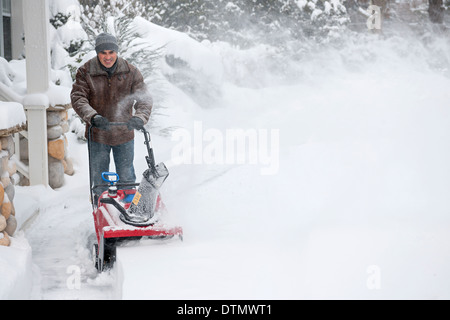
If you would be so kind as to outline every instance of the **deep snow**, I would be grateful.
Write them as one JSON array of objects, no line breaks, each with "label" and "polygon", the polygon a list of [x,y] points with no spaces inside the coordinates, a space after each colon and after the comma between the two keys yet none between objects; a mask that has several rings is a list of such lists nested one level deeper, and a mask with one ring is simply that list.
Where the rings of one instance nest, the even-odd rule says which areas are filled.
[{"label": "deep snow", "polygon": [[[30,243],[33,267],[26,278],[33,281],[32,291],[23,284],[24,293],[34,299],[326,299],[450,299],[450,236],[449,211],[450,173],[449,51],[450,47],[448,34],[412,37],[410,33],[380,37],[376,35],[349,35],[337,51],[330,46],[300,62],[288,61],[298,73],[298,78],[290,83],[269,82],[270,74],[265,74],[264,85],[248,87],[235,83],[260,83],[267,52],[265,47],[241,50],[222,43],[195,43],[180,35],[179,40],[190,48],[185,56],[176,45],[177,34],[169,32],[173,50],[200,69],[217,70],[222,80],[220,97],[208,108],[199,107],[195,100],[167,82],[163,84],[166,94],[162,108],[153,115],[154,127],[150,128],[157,160],[167,163],[171,174],[161,190],[172,219],[184,227],[184,241],[153,242],[145,241],[118,249],[118,259],[115,269],[98,275],[90,260],[90,247],[94,231],[89,200],[86,145],[69,133],[69,151],[74,161],[75,173],[60,190],[18,187],[16,192],[17,216],[29,216],[30,212],[39,211],[30,222],[23,222],[15,243]],[[199,144],[192,141],[193,151],[208,153],[208,146],[219,146],[228,128],[253,131],[279,129],[279,145],[271,145],[279,163],[278,170],[272,175],[261,174],[264,163],[251,164],[247,156],[256,150],[246,145],[243,163],[220,164],[221,157],[212,158],[217,163],[207,164],[204,156],[194,164],[180,164],[173,154],[181,140],[172,139],[181,127],[195,136],[195,127],[200,121],[203,129]],[[145,148],[139,135],[136,146],[136,172],[143,172]],[[223,69],[218,68],[214,59],[212,68],[199,64],[198,56],[205,57],[205,53],[221,56]],[[155,32],[155,38],[160,40],[160,28],[150,26],[145,32]],[[262,144],[254,146],[260,153]]]}]

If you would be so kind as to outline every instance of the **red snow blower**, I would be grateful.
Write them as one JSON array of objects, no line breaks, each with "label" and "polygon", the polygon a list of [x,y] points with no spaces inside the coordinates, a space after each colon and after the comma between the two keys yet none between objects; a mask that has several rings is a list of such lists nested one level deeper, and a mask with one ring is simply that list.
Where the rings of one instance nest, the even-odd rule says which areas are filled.
[{"label": "red snow blower", "polygon": [[[91,135],[92,127],[90,127],[88,138],[89,166],[92,205],[97,242],[93,246],[93,258],[95,266],[99,272],[112,267],[116,259],[116,247],[128,241],[144,239],[168,239],[178,236],[182,241],[183,233],[182,228],[177,226],[169,226],[164,223],[162,218],[166,210],[159,191],[161,186],[168,176],[169,172],[164,163],[155,164],[154,154],[150,142],[150,135],[145,128],[141,130],[144,134],[148,155],[146,159],[149,168],[143,173],[141,183],[120,183],[118,174],[113,172],[102,172],[102,179],[108,184],[93,185],[92,181],[91,158]],[[99,196],[94,196],[94,191],[99,188],[108,189]],[[110,123],[114,126],[127,125],[126,123]]]}]

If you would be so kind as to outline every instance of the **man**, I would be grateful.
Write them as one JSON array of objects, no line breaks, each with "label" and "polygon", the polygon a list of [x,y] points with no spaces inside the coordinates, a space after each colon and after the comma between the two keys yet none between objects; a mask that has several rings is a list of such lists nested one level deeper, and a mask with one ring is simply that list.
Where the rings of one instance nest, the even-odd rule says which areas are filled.
[{"label": "man", "polygon": [[[134,129],[142,129],[149,119],[152,107],[152,99],[147,91],[142,74],[137,68],[122,58],[118,57],[118,46],[116,38],[110,34],[102,33],[96,39],[96,48],[97,56],[86,63],[78,69],[71,93],[71,100],[73,109],[86,122],[86,139],[89,135],[89,127],[92,126],[91,137],[91,177],[93,185],[105,184],[101,177],[102,172],[109,172],[110,154],[112,152],[117,173],[122,183],[133,183],[136,179],[134,167]],[[118,126],[110,124],[119,122],[127,123],[127,125]],[[96,195],[100,194],[103,190],[93,190]]]}]

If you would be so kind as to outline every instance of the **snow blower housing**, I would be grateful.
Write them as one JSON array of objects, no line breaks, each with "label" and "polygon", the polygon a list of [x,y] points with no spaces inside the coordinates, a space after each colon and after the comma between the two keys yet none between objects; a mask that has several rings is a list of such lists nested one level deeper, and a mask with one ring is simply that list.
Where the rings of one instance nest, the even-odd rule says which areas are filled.
[{"label": "snow blower housing", "polygon": [[[97,238],[97,242],[93,247],[93,257],[96,268],[100,271],[113,266],[116,256],[116,247],[125,241],[144,238],[155,239],[165,239],[177,236],[182,239],[183,232],[181,227],[171,227],[164,224],[161,219],[165,209],[159,190],[162,185],[167,178],[169,173],[164,163],[155,164],[153,150],[150,144],[150,134],[142,128],[148,153],[146,157],[148,168],[143,174],[141,183],[120,183],[118,174],[113,172],[102,172],[102,179],[108,184],[100,185],[92,185],[92,177],[90,172],[91,182],[91,195],[95,228]],[[94,190],[99,188],[108,189],[98,197],[94,196]],[[89,164],[93,155],[90,152],[91,128],[88,141],[89,147]],[[112,125],[126,125],[126,123],[115,123]]]}]

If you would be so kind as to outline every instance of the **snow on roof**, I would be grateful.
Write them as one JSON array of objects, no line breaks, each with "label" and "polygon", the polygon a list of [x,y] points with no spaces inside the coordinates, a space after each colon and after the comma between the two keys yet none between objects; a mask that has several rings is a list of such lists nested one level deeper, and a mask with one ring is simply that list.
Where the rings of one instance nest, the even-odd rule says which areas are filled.
[{"label": "snow on roof", "polygon": [[23,107],[20,103],[14,102],[6,102],[0,101],[0,131],[4,130],[8,130],[24,126],[26,123],[26,116]]}]

